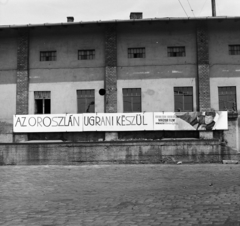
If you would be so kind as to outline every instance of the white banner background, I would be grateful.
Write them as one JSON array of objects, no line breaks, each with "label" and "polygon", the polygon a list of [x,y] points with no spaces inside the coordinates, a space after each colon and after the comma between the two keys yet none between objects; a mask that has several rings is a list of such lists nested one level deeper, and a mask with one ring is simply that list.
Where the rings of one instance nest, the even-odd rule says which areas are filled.
[{"label": "white banner background", "polygon": [[13,130],[15,133],[42,132],[70,132],[93,131],[142,131],[146,130],[150,131],[157,130],[155,131],[168,130],[176,131],[193,130],[206,130],[207,126],[211,126],[210,130],[228,130],[228,117],[227,112],[217,112],[212,116],[204,112],[189,112],[185,113],[181,112],[180,113],[170,112],[162,112],[130,113],[104,113],[82,114],[62,114],[40,115],[13,115]]},{"label": "white banner background", "polygon": [[82,131],[83,128],[82,123],[82,115],[80,114],[52,114],[50,115],[15,115],[13,118],[13,131],[17,133],[34,132],[65,132],[78,131]]}]

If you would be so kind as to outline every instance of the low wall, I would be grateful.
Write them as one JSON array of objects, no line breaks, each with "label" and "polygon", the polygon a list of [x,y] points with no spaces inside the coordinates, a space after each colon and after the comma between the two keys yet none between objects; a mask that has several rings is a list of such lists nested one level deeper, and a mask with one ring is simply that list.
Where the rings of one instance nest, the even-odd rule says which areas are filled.
[{"label": "low wall", "polygon": [[73,165],[95,163],[115,163],[119,164],[156,163],[177,163],[178,161],[198,163],[203,162],[221,162],[222,158],[221,153],[221,146],[218,140],[198,140],[200,139],[184,140],[178,140],[145,141],[125,141],[103,142],[70,142],[34,143],[28,142],[24,143],[4,144],[0,144],[0,165],[37,165],[41,164],[64,165]]}]

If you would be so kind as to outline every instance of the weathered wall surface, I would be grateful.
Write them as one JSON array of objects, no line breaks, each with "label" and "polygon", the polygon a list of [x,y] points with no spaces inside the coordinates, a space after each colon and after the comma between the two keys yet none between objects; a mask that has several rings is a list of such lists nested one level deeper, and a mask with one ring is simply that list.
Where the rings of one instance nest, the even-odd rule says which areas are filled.
[{"label": "weathered wall surface", "polygon": [[[160,112],[158,111],[174,112],[174,87],[190,86],[193,87],[193,93],[196,93],[195,87],[196,89],[195,78],[183,78],[181,79],[155,79],[133,80],[118,80],[118,112],[123,112],[123,99],[122,88],[141,88],[142,94],[142,111],[151,112]],[[193,102],[194,110],[196,110],[196,94],[193,97]]]},{"label": "weathered wall surface", "polygon": [[[239,65],[240,63],[240,59],[239,55],[229,55],[229,51],[228,46],[232,44],[236,45],[236,44],[240,43],[240,32],[238,28],[239,24],[235,21],[222,21],[218,22],[209,22],[209,49],[210,71],[210,79],[211,101],[211,107],[216,110],[219,110],[219,104],[218,87],[229,86],[236,86],[236,93],[237,91],[236,99],[237,103],[238,115],[240,112],[239,108],[240,106],[240,95],[239,91],[240,87],[240,69]],[[226,154],[225,157],[229,159],[234,157],[234,155],[240,153],[240,143],[239,145],[240,137],[239,129],[240,125],[240,117],[234,118],[229,118],[229,130],[223,132],[223,138],[225,143],[224,148]]]},{"label": "weathered wall surface", "polygon": [[85,143],[50,143],[41,144],[41,143],[6,145],[0,144],[0,165],[27,165],[50,164],[55,164],[59,165],[63,164],[67,164],[71,165],[89,163],[127,163],[131,164],[138,163],[177,163],[177,161],[192,162],[221,162],[221,149],[218,141],[212,140],[201,141],[186,140],[184,141],[174,141],[152,142],[113,142]]},{"label": "weathered wall surface", "polygon": [[[172,66],[172,71],[176,65],[183,65],[187,66],[192,64],[196,64],[196,40],[195,27],[194,23],[171,22],[169,23],[138,23],[118,24],[118,66],[121,67],[148,66],[154,66],[158,65],[167,66]],[[186,46],[186,57],[167,57],[167,46]],[[136,58],[128,59],[128,48],[135,48],[138,47],[145,47],[146,53],[146,58]],[[195,77],[193,74],[185,76]]]},{"label": "weathered wall surface", "polygon": [[34,114],[34,91],[51,91],[51,114],[73,113],[77,113],[77,90],[84,89],[95,89],[95,111],[100,113],[104,112],[104,96],[99,95],[99,89],[104,88],[104,81],[93,81],[91,82],[79,82],[69,83],[65,82],[57,83],[40,83],[30,84],[29,89],[29,114]]},{"label": "weathered wall surface", "polygon": [[0,38],[0,142],[13,142],[12,129],[12,122],[13,116],[16,112],[16,82],[17,60],[17,40],[16,31],[11,30],[6,32],[1,31]]},{"label": "weathered wall surface", "polygon": [[[104,80],[104,68],[105,64],[104,57],[104,35],[103,28],[96,25],[89,26],[63,27],[58,28],[54,27],[50,29],[46,28],[38,28],[30,32],[30,57],[29,61],[30,69],[30,83],[66,82],[95,81]],[[88,49],[95,49],[95,59],[91,60],[78,60],[78,50],[85,50]],[[56,61],[40,61],[40,51],[57,51],[57,57]]]}]

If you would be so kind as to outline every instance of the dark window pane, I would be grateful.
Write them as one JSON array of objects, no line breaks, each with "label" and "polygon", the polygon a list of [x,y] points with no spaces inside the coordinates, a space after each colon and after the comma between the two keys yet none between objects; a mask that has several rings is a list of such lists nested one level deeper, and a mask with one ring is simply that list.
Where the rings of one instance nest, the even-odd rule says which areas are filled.
[{"label": "dark window pane", "polygon": [[50,114],[51,112],[51,100],[49,99],[45,99],[45,114]]},{"label": "dark window pane", "polygon": [[43,100],[41,99],[36,99],[35,102],[35,114],[43,114]]},{"label": "dark window pane", "polygon": [[139,88],[129,88],[127,89],[123,89],[123,106],[124,112],[141,112],[141,89]]},{"label": "dark window pane", "polygon": [[193,100],[192,96],[188,95],[190,96],[185,96],[184,99],[184,110],[189,111],[193,111]]},{"label": "dark window pane", "polygon": [[141,97],[137,96],[136,97],[132,97],[132,112],[141,112]]},{"label": "dark window pane", "polygon": [[94,113],[95,105],[94,100],[95,99],[90,97],[86,99],[86,112],[90,113]]},{"label": "dark window pane", "polygon": [[174,87],[174,102],[175,110],[176,112],[183,111],[193,111],[193,88],[191,87]]},{"label": "dark window pane", "polygon": [[240,45],[229,45],[229,55],[240,55]]},{"label": "dark window pane", "polygon": [[129,48],[128,51],[128,58],[145,58],[145,48]]},{"label": "dark window pane", "polygon": [[95,50],[79,50],[78,53],[78,59],[81,60],[85,60],[94,59],[95,57]]},{"label": "dark window pane", "polygon": [[86,111],[85,103],[85,99],[81,98],[79,98],[78,101],[78,113],[85,113]]},{"label": "dark window pane", "polygon": [[131,97],[125,96],[127,97],[124,97],[123,101],[124,101],[123,105],[124,103],[124,112],[132,112],[131,101]]},{"label": "dark window pane", "polygon": [[234,86],[230,87],[220,87],[218,88],[219,98],[219,110],[232,110],[236,111],[237,110],[236,99],[236,87]]},{"label": "dark window pane", "polygon": [[78,113],[94,113],[95,111],[95,101],[94,90],[77,90],[78,106]]},{"label": "dark window pane", "polygon": [[176,112],[183,111],[183,101],[182,96],[178,95],[179,96],[175,96],[175,110]]},{"label": "dark window pane", "polygon": [[56,51],[41,51],[40,54],[40,61],[55,61],[56,59]]}]

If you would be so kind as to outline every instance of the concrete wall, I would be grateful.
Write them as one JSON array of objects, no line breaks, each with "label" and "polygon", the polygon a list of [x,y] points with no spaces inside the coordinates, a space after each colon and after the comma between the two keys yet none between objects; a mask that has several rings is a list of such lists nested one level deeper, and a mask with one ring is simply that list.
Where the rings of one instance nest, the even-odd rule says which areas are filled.
[{"label": "concrete wall", "polygon": [[141,142],[110,142],[88,143],[40,143],[9,145],[0,145],[0,165],[29,165],[50,164],[61,165],[65,164],[72,165],[88,163],[122,163],[126,164],[143,163],[177,163],[178,161],[199,163],[200,162],[221,162],[221,149],[218,141],[214,140],[181,140],[183,141]]}]

